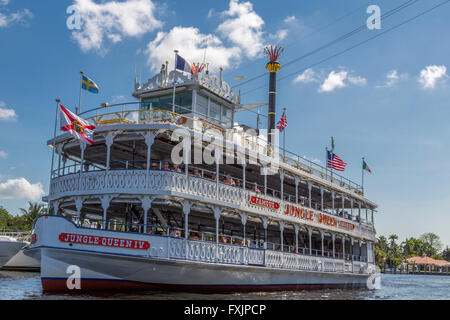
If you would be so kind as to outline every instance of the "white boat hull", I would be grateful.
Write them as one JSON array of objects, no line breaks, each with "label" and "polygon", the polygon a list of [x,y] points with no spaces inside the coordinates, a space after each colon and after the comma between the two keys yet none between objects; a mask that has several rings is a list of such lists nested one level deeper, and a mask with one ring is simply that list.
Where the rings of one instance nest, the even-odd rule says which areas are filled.
[{"label": "white boat hull", "polygon": [[[313,289],[335,287],[346,288],[365,287],[370,274],[366,273],[325,272],[302,270],[293,270],[269,267],[265,265],[257,266],[250,264],[248,257],[245,264],[217,263],[217,257],[209,257],[210,261],[193,261],[171,257],[175,252],[169,242],[171,238],[147,235],[78,228],[72,223],[61,217],[41,217],[36,223],[34,231],[38,240],[24,252],[41,260],[41,276],[44,291],[68,291],[67,281],[72,274],[68,269],[69,265],[79,267],[80,273],[81,290],[112,290],[133,289],[190,291],[203,292],[271,291]],[[64,242],[62,240],[69,233],[83,235],[87,244],[96,237],[122,238],[147,241],[152,245],[148,250],[124,249]],[[185,244],[184,239],[172,239]],[[243,247],[233,250],[245,250]]]},{"label": "white boat hull", "polygon": [[23,253],[23,250],[20,250],[17,254],[12,257],[3,267],[2,269],[4,270],[21,271],[39,271],[40,269],[40,261],[34,258],[27,256]]},{"label": "white boat hull", "polygon": [[0,268],[2,268],[11,258],[17,254],[26,243],[22,242],[8,241],[0,241]]}]

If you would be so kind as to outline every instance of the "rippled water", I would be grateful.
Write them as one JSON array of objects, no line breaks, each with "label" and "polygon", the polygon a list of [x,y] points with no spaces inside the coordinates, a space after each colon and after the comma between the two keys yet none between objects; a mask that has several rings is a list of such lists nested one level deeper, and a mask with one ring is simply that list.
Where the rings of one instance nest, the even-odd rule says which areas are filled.
[{"label": "rippled water", "polygon": [[417,299],[450,300],[450,276],[416,275],[400,275],[382,274],[381,279],[381,288],[377,290],[351,290],[329,289],[310,291],[265,293],[219,294],[199,294],[177,293],[145,292],[134,294],[124,293],[97,295],[55,295],[43,294],[39,274],[35,273],[0,271],[0,300],[40,299],[50,300],[59,299],[105,299],[124,300],[128,299],[137,300],[161,300],[182,299],[197,300],[237,300],[241,299],[248,300],[256,299],[261,300],[306,300],[310,299],[319,300],[333,300],[337,299],[354,300],[412,300]]}]

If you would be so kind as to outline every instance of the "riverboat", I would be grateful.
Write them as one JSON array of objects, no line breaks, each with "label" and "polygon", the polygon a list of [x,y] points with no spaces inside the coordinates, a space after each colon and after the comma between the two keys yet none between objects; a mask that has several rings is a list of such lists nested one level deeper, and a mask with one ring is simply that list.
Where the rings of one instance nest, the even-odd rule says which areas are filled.
[{"label": "riverboat", "polygon": [[[49,203],[52,213],[38,218],[34,225],[31,243],[24,253],[41,261],[41,278],[44,291],[139,289],[208,292],[268,291],[365,287],[375,271],[374,258],[375,229],[373,220],[377,205],[365,197],[361,186],[296,154],[280,148],[276,141],[276,130],[266,134],[235,122],[235,113],[245,108],[222,77],[210,75],[208,70],[198,67],[194,76],[178,70],[169,71],[167,62],[158,74],[141,85],[135,78],[134,102],[114,105],[107,104],[78,114],[82,118],[95,124],[94,145],[88,145],[66,132],[47,142],[56,152],[55,165],[52,169],[49,195],[43,199]],[[268,129],[274,129],[276,67],[272,58],[267,67],[271,74]],[[198,156],[212,155],[210,161],[194,159]]]}]

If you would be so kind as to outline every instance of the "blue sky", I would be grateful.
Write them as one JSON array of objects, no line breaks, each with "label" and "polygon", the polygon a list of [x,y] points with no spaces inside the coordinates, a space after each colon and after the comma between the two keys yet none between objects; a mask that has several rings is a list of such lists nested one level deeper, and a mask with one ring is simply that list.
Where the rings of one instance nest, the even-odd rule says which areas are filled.
[{"label": "blue sky", "polygon": [[[182,56],[193,61],[202,60],[205,46],[211,72],[224,67],[225,80],[235,85],[234,76],[244,76],[248,79],[263,73],[267,58],[262,55],[262,47],[267,44],[280,44],[286,48],[279,62],[286,63],[364,24],[369,16],[365,11],[369,5],[378,4],[383,15],[407,0],[278,1],[274,10],[274,3],[267,1],[159,1],[153,0],[99,1],[87,0],[64,1],[0,0],[0,136],[0,204],[14,214],[31,199],[35,200],[48,191],[51,151],[44,143],[53,136],[55,98],[60,98],[65,106],[73,109],[77,105],[79,90],[79,71],[83,70],[100,85],[100,95],[84,94],[84,106],[97,106],[103,102],[134,101],[131,96],[135,67],[144,80],[152,76],[164,60],[173,61],[173,49],[179,49]],[[448,77],[450,37],[450,4],[445,5],[391,32],[304,72],[307,67],[416,15],[437,4],[440,0],[419,0],[382,22],[382,30],[364,30],[341,42],[288,66],[279,72],[279,79],[296,71],[301,72],[278,82],[278,112],[286,106],[289,125],[286,132],[288,148],[311,159],[324,163],[325,151],[331,136],[335,137],[337,154],[349,164],[345,175],[359,183],[361,179],[361,157],[365,157],[374,174],[365,177],[366,196],[379,204],[379,213],[375,216],[378,234],[398,233],[401,240],[427,232],[437,233],[446,245],[450,245],[448,205],[450,198],[449,148],[450,84]],[[267,77],[245,84],[241,89],[244,103],[267,102]],[[70,15],[65,12],[74,3],[79,5],[83,24],[81,30],[69,30],[66,23]],[[255,125],[254,114],[245,113],[238,116],[238,122]]]}]

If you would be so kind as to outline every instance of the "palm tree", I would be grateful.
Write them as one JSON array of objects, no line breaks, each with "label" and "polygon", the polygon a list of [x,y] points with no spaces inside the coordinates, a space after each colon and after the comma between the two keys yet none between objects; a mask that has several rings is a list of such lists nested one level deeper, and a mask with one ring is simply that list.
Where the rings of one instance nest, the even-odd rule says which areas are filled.
[{"label": "palm tree", "polygon": [[46,208],[44,204],[35,202],[35,203],[32,202],[28,202],[29,206],[28,210],[21,208],[20,209],[23,215],[26,225],[30,226],[31,228],[33,224],[36,219],[40,216],[46,213]]},{"label": "palm tree", "polygon": [[397,238],[399,237],[395,234],[391,234],[389,237],[389,240],[391,240],[391,248],[393,248],[395,244],[395,240],[399,239]]}]

